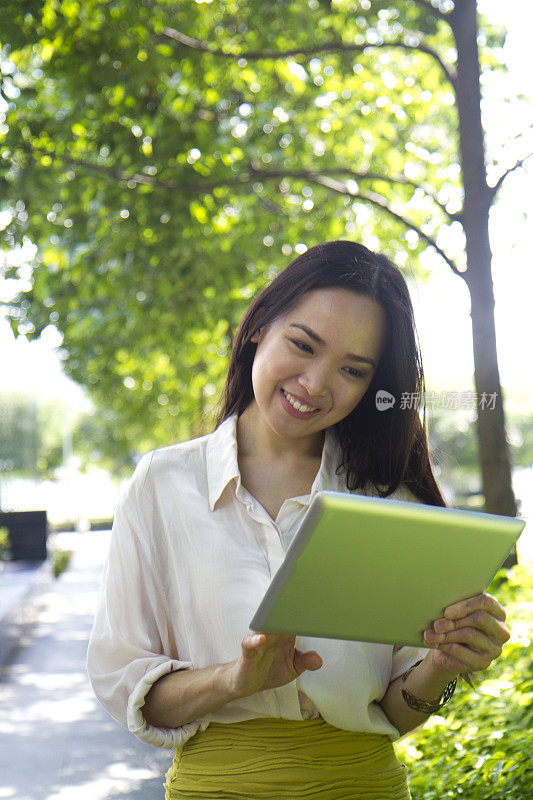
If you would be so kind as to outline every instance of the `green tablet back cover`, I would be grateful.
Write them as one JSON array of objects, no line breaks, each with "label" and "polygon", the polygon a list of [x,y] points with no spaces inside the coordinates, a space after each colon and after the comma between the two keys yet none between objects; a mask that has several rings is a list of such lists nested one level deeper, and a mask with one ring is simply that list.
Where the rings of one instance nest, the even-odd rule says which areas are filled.
[{"label": "green tablet back cover", "polygon": [[421,634],[435,619],[441,617],[446,606],[485,590],[504,561],[525,525],[523,520],[502,516],[324,490],[315,497],[250,625],[250,630],[404,645],[425,646]]}]

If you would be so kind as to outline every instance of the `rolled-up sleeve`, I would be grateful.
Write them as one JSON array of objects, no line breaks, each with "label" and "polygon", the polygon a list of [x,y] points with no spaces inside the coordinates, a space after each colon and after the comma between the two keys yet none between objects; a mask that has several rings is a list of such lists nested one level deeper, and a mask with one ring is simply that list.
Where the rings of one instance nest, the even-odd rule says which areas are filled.
[{"label": "rolled-up sleeve", "polygon": [[395,679],[401,675],[410,667],[418,661],[425,658],[430,649],[428,648],[409,646],[401,646],[392,654],[392,667],[390,681],[391,684]]},{"label": "rolled-up sleeve", "polygon": [[175,749],[194,734],[201,726],[198,720],[173,729],[158,728],[147,723],[142,713],[146,695],[154,683],[162,676],[170,672],[194,667],[192,662],[177,660],[164,653],[160,633],[164,628],[164,610],[161,605],[157,582],[151,567],[150,548],[150,534],[140,500],[153,453],[147,453],[140,461],[121,495],[116,506],[109,550],[100,585],[96,611],[87,651],[86,669],[96,697],[109,714],[141,740],[156,747]]}]

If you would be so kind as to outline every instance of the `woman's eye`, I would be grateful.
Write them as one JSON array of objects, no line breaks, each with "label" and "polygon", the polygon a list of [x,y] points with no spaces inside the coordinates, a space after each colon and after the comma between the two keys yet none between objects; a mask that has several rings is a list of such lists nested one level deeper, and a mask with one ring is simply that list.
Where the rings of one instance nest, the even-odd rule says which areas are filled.
[{"label": "woman's eye", "polygon": [[348,367],[347,370],[348,374],[354,377],[364,379],[365,375],[358,370],[354,368]]},{"label": "woman's eye", "polygon": [[[311,346],[306,343],[296,340],[288,340],[292,343],[302,351],[308,353],[313,353]],[[365,379],[366,376],[358,370],[351,367],[347,367],[346,370],[347,374],[354,378]]]},{"label": "woman's eye", "polygon": [[312,348],[307,344],[306,343],[295,340],[289,340],[294,344],[300,349],[305,352],[312,352]]}]

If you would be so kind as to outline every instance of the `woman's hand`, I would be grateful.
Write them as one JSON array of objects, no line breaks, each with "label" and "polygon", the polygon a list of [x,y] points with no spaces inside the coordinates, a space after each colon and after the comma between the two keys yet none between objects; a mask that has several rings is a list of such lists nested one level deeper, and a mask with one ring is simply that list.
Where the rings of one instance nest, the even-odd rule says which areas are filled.
[{"label": "woman's hand", "polygon": [[494,597],[484,592],[449,606],[444,611],[444,617],[433,621],[432,630],[424,631],[424,642],[431,650],[427,657],[434,668],[439,672],[448,673],[453,676],[466,672],[484,670],[502,653],[502,646],[510,639],[510,632],[505,624],[506,612]]},{"label": "woman's hand", "polygon": [[294,680],[307,669],[316,670],[322,666],[322,660],[316,651],[301,652],[295,649],[295,635],[290,635],[253,632],[243,638],[241,644],[241,655],[231,665],[231,687],[235,697],[245,697],[261,691],[281,686]]}]

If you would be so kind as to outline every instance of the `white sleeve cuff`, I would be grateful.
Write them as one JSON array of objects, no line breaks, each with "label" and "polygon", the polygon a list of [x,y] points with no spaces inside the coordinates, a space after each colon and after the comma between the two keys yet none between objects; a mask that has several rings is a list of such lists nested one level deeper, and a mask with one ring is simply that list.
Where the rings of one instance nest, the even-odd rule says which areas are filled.
[{"label": "white sleeve cuff", "polygon": [[[157,680],[164,675],[170,672],[194,667],[191,661],[166,660],[148,671],[135,686],[128,700],[127,713],[127,728],[142,741],[156,747],[167,749],[175,749],[183,744],[198,731],[202,724],[198,721],[190,722],[180,727],[169,729],[156,727],[148,724],[144,718],[141,710],[144,705],[146,695]],[[205,729],[207,722],[201,727]]]},{"label": "white sleeve cuff", "polygon": [[418,661],[425,658],[430,648],[415,647],[411,646],[402,646],[393,654],[391,675],[389,681],[390,684],[410,667]]}]

